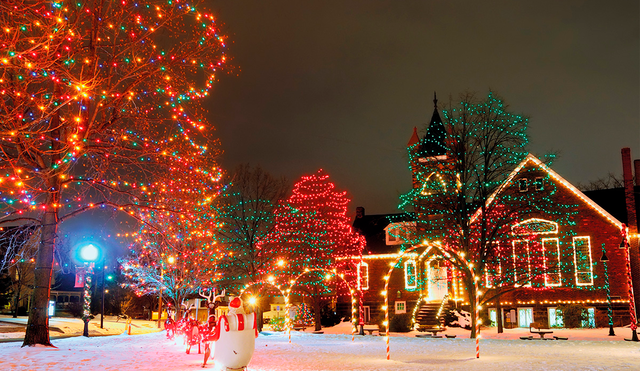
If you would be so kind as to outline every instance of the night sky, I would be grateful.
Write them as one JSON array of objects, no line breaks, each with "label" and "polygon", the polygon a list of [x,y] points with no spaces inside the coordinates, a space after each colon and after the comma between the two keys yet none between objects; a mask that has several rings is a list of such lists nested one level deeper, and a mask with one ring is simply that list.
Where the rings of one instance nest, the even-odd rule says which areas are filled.
[{"label": "night sky", "polygon": [[640,7],[637,0],[608,2],[600,1],[368,1],[282,1],[216,0],[208,3],[226,25],[234,74],[222,76],[207,103],[208,117],[222,143],[221,165],[228,170],[243,162],[259,165],[274,175],[284,175],[292,182],[323,167],[340,189],[347,190],[353,201],[349,209],[364,205],[368,214],[395,212],[399,194],[407,192],[411,187],[405,147],[415,126],[423,130],[433,113],[433,94],[436,90],[441,104],[468,90],[483,98],[491,89],[504,98],[513,112],[530,116],[530,152],[539,155],[560,152],[553,168],[574,184],[604,177],[610,172],[621,174],[620,148],[631,147],[633,158],[640,158]]}]

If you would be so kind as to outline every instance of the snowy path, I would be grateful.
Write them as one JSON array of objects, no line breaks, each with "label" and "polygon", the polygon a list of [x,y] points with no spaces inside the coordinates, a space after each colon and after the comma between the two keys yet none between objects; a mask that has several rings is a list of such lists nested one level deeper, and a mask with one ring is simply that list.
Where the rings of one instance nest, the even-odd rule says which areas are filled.
[{"label": "snowy path", "polygon": [[[386,361],[384,337],[371,336],[357,337],[353,343],[350,335],[329,334],[317,335],[296,332],[292,334],[292,343],[288,344],[286,334],[261,335],[256,341],[256,350],[248,370],[256,371],[313,370],[509,370],[640,370],[640,344],[620,341],[533,341],[488,339],[481,342],[481,359],[474,359],[474,341],[470,339],[426,339],[411,337],[392,337],[391,342],[391,361]],[[132,336],[123,335],[107,337],[86,338],[82,337],[54,340],[57,350],[42,348],[20,348],[21,343],[10,343],[0,344],[0,363],[2,370],[75,370],[79,369],[124,371],[129,370],[192,370],[201,369],[202,355],[194,354],[186,355],[182,346],[164,338],[163,332]]]}]

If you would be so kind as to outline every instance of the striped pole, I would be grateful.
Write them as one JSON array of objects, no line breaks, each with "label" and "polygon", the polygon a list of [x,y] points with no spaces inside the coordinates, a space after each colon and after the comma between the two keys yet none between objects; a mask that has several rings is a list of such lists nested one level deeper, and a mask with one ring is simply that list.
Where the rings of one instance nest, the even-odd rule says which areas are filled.
[{"label": "striped pole", "polygon": [[479,288],[476,280],[475,287],[475,326],[476,358],[479,358],[479,349],[480,333],[480,329],[479,306]]},{"label": "striped pole", "polygon": [[628,245],[626,226],[622,229],[623,242],[625,251],[626,263],[627,283],[628,287],[629,306],[631,321],[630,328],[632,331],[632,337],[631,341],[638,341],[637,331],[636,333],[637,327],[636,323],[637,321],[636,314],[635,301],[633,289],[633,285],[631,271],[630,258],[629,243]]}]

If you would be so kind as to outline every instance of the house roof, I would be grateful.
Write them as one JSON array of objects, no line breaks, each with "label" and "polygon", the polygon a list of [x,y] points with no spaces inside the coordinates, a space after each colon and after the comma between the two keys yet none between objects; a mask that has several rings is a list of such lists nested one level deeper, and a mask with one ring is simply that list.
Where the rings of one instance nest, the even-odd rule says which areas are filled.
[{"label": "house roof", "polygon": [[[626,202],[625,189],[621,187],[619,188],[615,188],[599,190],[585,191],[584,194],[612,215],[622,223],[628,224],[628,218],[626,206]],[[640,204],[636,195],[640,195],[640,186],[634,186],[634,193],[636,196],[636,200],[635,204],[636,208],[636,215],[640,215]]]},{"label": "house roof", "polygon": [[395,253],[399,250],[399,245],[387,245],[385,228],[391,223],[395,223],[416,220],[412,214],[402,213],[395,214],[388,214],[368,215],[356,216],[353,223],[353,228],[358,232],[365,237],[366,245],[364,253],[369,255]]},{"label": "house roof", "polygon": [[[547,173],[553,179],[564,186],[576,196],[613,224],[620,229],[623,229],[623,224],[606,210],[595,202],[549,167],[536,157],[530,154],[528,154],[526,158],[514,169],[500,187],[499,186],[487,200],[487,205],[490,205],[500,193],[502,193],[505,188],[510,185],[513,180],[527,164],[532,164]],[[471,219],[472,223],[481,213],[481,209],[478,209]]]}]

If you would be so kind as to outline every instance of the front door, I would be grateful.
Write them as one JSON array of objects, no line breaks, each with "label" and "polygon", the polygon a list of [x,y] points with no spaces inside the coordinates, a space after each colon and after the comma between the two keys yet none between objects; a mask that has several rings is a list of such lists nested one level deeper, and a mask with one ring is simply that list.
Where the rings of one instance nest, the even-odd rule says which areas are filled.
[{"label": "front door", "polygon": [[447,268],[444,266],[435,265],[437,266],[429,266],[428,283],[428,296],[429,300],[442,300],[444,296],[448,294]]}]

